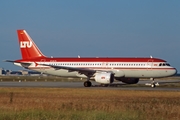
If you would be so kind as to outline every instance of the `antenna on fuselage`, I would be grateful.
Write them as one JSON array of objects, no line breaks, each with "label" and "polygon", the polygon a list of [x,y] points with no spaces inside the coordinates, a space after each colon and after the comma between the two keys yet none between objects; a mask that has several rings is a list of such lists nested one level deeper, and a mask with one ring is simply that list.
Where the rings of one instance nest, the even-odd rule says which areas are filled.
[{"label": "antenna on fuselage", "polygon": [[150,54],[150,58],[154,58],[151,56]]},{"label": "antenna on fuselage", "polygon": [[79,54],[78,57],[79,58],[80,58]]}]

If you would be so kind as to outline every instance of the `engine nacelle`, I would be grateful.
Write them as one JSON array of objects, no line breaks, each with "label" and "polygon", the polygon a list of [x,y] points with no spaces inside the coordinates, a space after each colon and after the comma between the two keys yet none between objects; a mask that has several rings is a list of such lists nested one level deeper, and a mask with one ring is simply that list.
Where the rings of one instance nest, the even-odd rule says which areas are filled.
[{"label": "engine nacelle", "polygon": [[114,74],[110,73],[97,73],[94,78],[96,82],[104,84],[109,84],[114,82]]},{"label": "engine nacelle", "polygon": [[116,80],[121,81],[124,83],[129,84],[137,84],[139,82],[139,78],[115,78]]}]

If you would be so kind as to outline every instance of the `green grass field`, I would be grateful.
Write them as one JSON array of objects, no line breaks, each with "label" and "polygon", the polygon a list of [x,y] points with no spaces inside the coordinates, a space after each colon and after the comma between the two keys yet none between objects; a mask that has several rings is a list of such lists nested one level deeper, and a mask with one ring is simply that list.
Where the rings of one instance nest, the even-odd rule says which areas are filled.
[{"label": "green grass field", "polygon": [[68,120],[70,119],[77,120],[136,120],[179,120],[180,116],[180,92],[156,91],[148,91],[114,90],[90,88],[72,88],[74,89],[68,88],[0,88],[0,120]]}]

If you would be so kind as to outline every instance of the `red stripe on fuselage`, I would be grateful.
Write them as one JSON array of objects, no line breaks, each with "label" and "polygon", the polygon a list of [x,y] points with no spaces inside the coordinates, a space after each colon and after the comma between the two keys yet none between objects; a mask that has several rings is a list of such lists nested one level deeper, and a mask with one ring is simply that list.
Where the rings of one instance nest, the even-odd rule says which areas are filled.
[{"label": "red stripe on fuselage", "polygon": [[161,59],[155,58],[34,58],[32,59],[25,59],[17,60],[17,62],[42,62],[40,61],[45,62],[166,62],[166,61]]}]

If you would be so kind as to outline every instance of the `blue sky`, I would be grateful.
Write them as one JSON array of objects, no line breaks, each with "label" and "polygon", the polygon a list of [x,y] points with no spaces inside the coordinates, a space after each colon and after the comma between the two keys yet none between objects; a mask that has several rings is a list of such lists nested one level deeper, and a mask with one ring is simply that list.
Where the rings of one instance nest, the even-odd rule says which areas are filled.
[{"label": "blue sky", "polygon": [[3,0],[0,4],[0,42],[1,40],[0,49],[0,67],[7,69],[17,70],[22,68],[16,66],[10,63],[1,62],[6,59],[15,60],[21,58],[20,52],[17,40],[16,30],[19,29],[27,29],[26,30],[41,50],[46,56],[64,57],[76,57],[79,55],[83,57],[148,57],[151,55],[166,60],[180,71],[180,1],[176,0],[101,0],[34,0],[28,1],[26,0],[8,1]]}]

